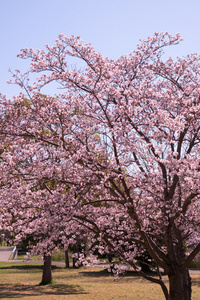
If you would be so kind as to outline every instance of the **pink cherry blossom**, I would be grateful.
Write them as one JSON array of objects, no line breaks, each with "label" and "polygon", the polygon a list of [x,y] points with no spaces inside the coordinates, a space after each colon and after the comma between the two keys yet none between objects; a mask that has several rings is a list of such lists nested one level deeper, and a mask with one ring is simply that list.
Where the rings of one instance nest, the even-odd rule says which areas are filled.
[{"label": "pink cherry blossom", "polygon": [[[178,44],[181,40],[179,33],[174,37],[166,33],[155,33],[153,37],[146,39],[129,55],[122,56],[116,61],[104,57],[95,51],[90,44],[85,44],[79,37],[59,35],[53,47],[46,45],[46,50],[23,49],[18,57],[31,59],[30,71],[22,75],[18,69],[13,80],[24,88],[24,92],[9,101],[5,97],[1,97],[1,118],[0,133],[2,149],[1,158],[1,223],[3,229],[12,228],[16,242],[31,236],[30,245],[32,253],[39,252],[48,255],[55,248],[68,248],[69,244],[75,243],[77,236],[87,239],[91,254],[98,249],[99,253],[114,253],[124,264],[134,268],[141,276],[160,285],[166,299],[191,299],[191,286],[188,265],[200,251],[199,217],[200,183],[200,87],[199,82],[200,56],[196,54],[174,60],[170,58],[164,61],[162,57],[165,47]],[[148,255],[150,265],[157,273],[157,278],[146,273],[137,265],[138,258]],[[60,88],[55,95],[42,95],[42,88],[52,82],[57,83]],[[68,61],[72,58],[79,59],[84,67],[70,68]],[[162,279],[161,267],[169,277],[170,291],[166,286]],[[33,84],[29,79],[30,72],[40,75]],[[85,256],[81,253],[80,260],[86,264]]]}]

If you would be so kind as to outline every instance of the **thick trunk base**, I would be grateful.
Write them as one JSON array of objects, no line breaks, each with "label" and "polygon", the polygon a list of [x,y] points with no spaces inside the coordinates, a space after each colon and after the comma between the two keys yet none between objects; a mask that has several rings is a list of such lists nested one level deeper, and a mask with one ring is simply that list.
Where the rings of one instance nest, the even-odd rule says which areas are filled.
[{"label": "thick trunk base", "polygon": [[51,256],[48,256],[44,255],[43,273],[42,280],[40,284],[40,285],[44,285],[51,284],[52,282],[52,277],[51,262]]},{"label": "thick trunk base", "polygon": [[190,277],[188,269],[186,269],[183,273],[178,271],[175,273],[169,275],[169,280],[170,290],[169,300],[191,300],[191,291],[192,293],[191,286],[191,277]]}]

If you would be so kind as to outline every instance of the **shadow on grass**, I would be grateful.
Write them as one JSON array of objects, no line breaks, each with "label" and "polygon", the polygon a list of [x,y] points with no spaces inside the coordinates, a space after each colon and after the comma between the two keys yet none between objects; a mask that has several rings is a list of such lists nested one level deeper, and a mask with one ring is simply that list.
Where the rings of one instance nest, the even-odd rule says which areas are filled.
[{"label": "shadow on grass", "polygon": [[88,294],[78,285],[58,284],[53,284],[44,286],[34,285],[13,284],[0,284],[0,298],[8,298],[12,299],[32,296],[30,297],[37,296],[44,296],[45,300],[47,296],[52,295],[71,295],[84,294]]},{"label": "shadow on grass", "polygon": [[200,287],[200,278],[192,278],[192,286],[195,286]]},{"label": "shadow on grass", "polygon": [[[30,273],[37,274],[41,273],[42,275],[43,267],[42,265],[32,264],[34,265],[27,264],[23,264],[19,265],[19,264],[17,265],[1,266],[0,269],[0,275],[1,277],[4,273],[7,274],[12,273],[13,275],[16,274],[26,274]],[[59,266],[52,266],[52,271],[56,271],[58,272],[62,270],[63,268]],[[0,297],[1,299],[1,295]]]},{"label": "shadow on grass", "polygon": [[[0,267],[0,270],[20,270],[18,271],[25,270],[33,270],[35,269],[40,271],[43,270],[43,265],[31,264],[25,264],[26,263],[19,265],[20,264],[15,265],[7,266]],[[60,266],[52,265],[52,270],[53,270],[57,269],[55,270],[64,269]]]},{"label": "shadow on grass", "polygon": [[98,277],[96,278],[101,277],[109,276],[112,274],[106,269],[102,269],[104,270],[96,271],[80,271],[79,274],[83,276],[94,277]]},{"label": "shadow on grass", "polygon": [[[96,271],[81,271],[80,274],[84,276],[93,277],[98,277],[113,276],[114,278],[114,275],[107,271],[109,270],[105,269],[102,269],[104,270]],[[141,278],[141,277],[137,272],[133,271],[126,271],[126,272],[120,275],[120,277],[125,277],[123,276],[130,277],[134,277]],[[154,272],[150,272],[151,273],[147,273],[149,274],[147,275],[156,276],[158,275]]]}]

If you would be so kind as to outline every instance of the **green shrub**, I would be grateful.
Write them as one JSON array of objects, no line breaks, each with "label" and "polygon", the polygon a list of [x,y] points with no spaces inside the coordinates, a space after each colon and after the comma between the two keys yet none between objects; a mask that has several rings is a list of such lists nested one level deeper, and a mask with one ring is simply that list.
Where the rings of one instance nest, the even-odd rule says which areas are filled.
[{"label": "green shrub", "polygon": [[194,269],[200,269],[200,261],[192,261],[189,266],[189,268]]}]

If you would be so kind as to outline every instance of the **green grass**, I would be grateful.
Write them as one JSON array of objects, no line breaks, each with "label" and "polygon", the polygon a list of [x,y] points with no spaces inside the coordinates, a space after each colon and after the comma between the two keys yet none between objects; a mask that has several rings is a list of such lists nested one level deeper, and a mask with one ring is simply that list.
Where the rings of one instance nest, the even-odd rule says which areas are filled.
[{"label": "green grass", "polygon": [[[35,255],[31,257],[31,261],[32,260],[42,261],[42,259],[39,255]],[[26,254],[18,254],[17,259],[18,260],[24,260],[26,256]]]},{"label": "green grass", "polygon": [[189,268],[194,269],[199,269],[200,271],[200,261],[192,261],[189,266]]},{"label": "green grass", "polygon": [[[164,298],[160,287],[157,285],[147,281],[132,272],[127,273],[126,276],[120,278],[119,281],[114,281],[114,278],[105,270],[98,268],[65,269],[64,267],[58,266],[53,266],[53,277],[54,283],[47,286],[40,286],[42,275],[42,265],[22,263],[7,263],[1,262],[0,265],[0,297],[4,299],[12,299],[41,300],[45,299],[52,300],[60,300],[64,299],[73,300],[127,300],[143,300],[163,300]],[[193,294],[192,300],[198,300],[200,292],[200,275],[192,275],[193,288],[192,286]],[[167,283],[167,277],[163,278]]]},{"label": "green grass", "polygon": [[[52,254],[52,261],[66,262],[65,261],[65,256],[64,252],[55,252],[53,253]],[[18,254],[17,259],[19,260],[23,260],[25,258],[26,254]],[[36,255],[32,257],[31,260],[40,260],[38,261],[42,260],[40,256],[38,255]],[[70,254],[69,257],[69,261],[72,262],[72,258]]]},{"label": "green grass", "polygon": [[[65,262],[65,256],[63,252],[59,252],[57,253],[52,253],[52,261],[56,261]],[[35,260],[39,261],[42,260],[40,256],[39,255],[35,255],[31,257],[31,260]],[[17,259],[19,260],[23,260],[25,258],[26,254],[18,254]],[[73,258],[69,257],[70,261],[72,261],[72,259]]]},{"label": "green grass", "polygon": [[[56,261],[65,262],[65,253],[63,252],[53,252],[52,255],[52,261]],[[72,262],[72,258],[70,254],[69,257],[69,261]]]},{"label": "green grass", "polygon": [[6,242],[1,242],[0,245],[0,247],[4,247],[8,245],[7,244]]},{"label": "green grass", "polygon": [[[52,255],[52,261],[66,262],[65,261],[65,255],[64,251],[60,251],[62,252],[53,252]],[[194,269],[199,269],[200,271],[200,261],[193,261],[189,266],[189,268]],[[17,258],[17,259],[21,260],[22,258],[23,260],[26,255],[24,254],[19,254]],[[38,255],[36,255],[31,258],[33,260],[41,260],[41,257]],[[117,258],[113,258],[113,261],[117,262],[115,263],[120,263],[118,259]],[[69,261],[72,262],[72,257],[70,252],[69,255]],[[104,262],[106,260],[104,259],[100,259],[100,261]]]}]

